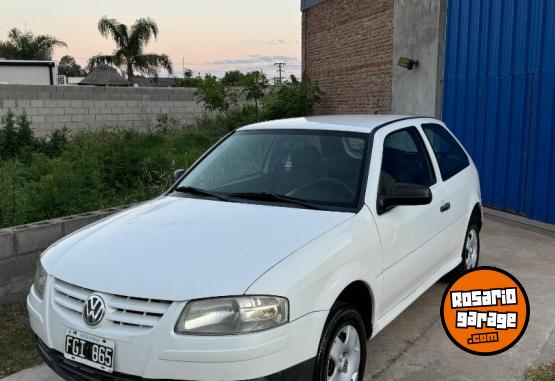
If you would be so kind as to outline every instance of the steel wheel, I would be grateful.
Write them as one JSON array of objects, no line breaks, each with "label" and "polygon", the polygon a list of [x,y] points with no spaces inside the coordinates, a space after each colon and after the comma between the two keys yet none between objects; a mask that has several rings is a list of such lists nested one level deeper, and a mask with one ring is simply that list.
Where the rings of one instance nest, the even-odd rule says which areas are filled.
[{"label": "steel wheel", "polygon": [[465,259],[466,269],[469,270],[477,267],[478,259],[479,246],[478,241],[478,233],[474,228],[470,228],[468,232],[465,243],[466,258]]},{"label": "steel wheel", "polygon": [[358,375],[361,359],[361,341],[357,329],[351,325],[345,325],[338,333],[334,339],[328,358],[327,365],[327,381],[359,381]]}]

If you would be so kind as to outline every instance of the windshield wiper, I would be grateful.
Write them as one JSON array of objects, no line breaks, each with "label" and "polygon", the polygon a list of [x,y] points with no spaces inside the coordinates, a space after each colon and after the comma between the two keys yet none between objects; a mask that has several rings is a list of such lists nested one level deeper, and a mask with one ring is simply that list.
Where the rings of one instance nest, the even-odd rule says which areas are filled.
[{"label": "windshield wiper", "polygon": [[265,201],[285,203],[295,204],[302,207],[310,209],[319,210],[324,210],[324,208],[310,202],[300,199],[283,195],[279,195],[274,193],[262,192],[258,193],[252,192],[245,192],[243,193],[232,193],[228,194],[229,197],[234,198],[245,199],[259,201]]},{"label": "windshield wiper", "polygon": [[212,197],[218,199],[222,201],[230,202],[229,198],[221,194],[214,192],[212,192],[198,188],[194,187],[186,186],[182,186],[175,188],[173,191],[195,195]]}]

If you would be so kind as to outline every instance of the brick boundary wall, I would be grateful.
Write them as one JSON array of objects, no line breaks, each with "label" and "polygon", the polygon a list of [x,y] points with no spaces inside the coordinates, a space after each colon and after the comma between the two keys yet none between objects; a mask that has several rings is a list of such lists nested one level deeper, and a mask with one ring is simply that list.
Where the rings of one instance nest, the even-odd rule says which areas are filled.
[{"label": "brick boundary wall", "polygon": [[0,117],[10,110],[19,113],[25,111],[30,118],[36,136],[45,136],[57,129],[67,128],[71,130],[90,129],[109,127],[131,128],[141,131],[148,131],[155,127],[160,116],[171,117],[182,125],[190,125],[204,113],[204,108],[196,102],[194,95],[195,88],[132,88],[110,87],[66,86],[4,85],[0,85]]},{"label": "brick boundary wall", "polygon": [[58,240],[92,223],[129,207],[114,208],[71,216],[4,229],[0,229],[0,304],[24,301],[32,283],[37,259],[42,252]]},{"label": "brick boundary wall", "polygon": [[317,114],[361,113],[387,113],[391,112],[393,51],[394,0],[329,0],[303,11],[303,56],[304,70],[312,80],[319,84],[324,93],[321,104],[315,110]]}]

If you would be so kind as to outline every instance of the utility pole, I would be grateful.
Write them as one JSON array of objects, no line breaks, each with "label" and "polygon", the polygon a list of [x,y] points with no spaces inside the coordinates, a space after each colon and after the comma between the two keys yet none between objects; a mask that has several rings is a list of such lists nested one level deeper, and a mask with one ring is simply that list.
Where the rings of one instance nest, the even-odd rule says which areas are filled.
[{"label": "utility pole", "polygon": [[279,68],[277,69],[279,74],[278,80],[276,82],[277,85],[281,85],[283,80],[283,67],[286,66],[286,63],[280,62],[276,63],[273,65]]}]

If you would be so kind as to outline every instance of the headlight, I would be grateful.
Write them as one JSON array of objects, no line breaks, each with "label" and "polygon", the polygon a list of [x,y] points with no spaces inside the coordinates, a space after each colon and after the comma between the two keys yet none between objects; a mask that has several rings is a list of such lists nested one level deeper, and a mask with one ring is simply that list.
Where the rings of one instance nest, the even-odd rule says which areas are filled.
[{"label": "headlight", "polygon": [[182,334],[215,335],[228,335],[257,332],[269,329],[287,323],[289,319],[289,304],[286,298],[267,296],[246,296],[244,297],[221,298],[192,301],[187,304],[178,321],[175,328],[176,333]]},{"label": "headlight", "polygon": [[34,279],[34,283],[33,283],[36,294],[42,299],[44,295],[45,288],[47,276],[47,274],[42,265],[39,258],[36,268]]}]

